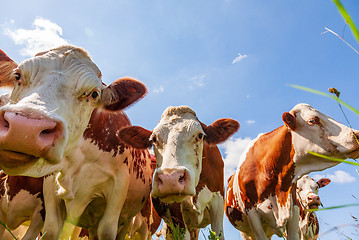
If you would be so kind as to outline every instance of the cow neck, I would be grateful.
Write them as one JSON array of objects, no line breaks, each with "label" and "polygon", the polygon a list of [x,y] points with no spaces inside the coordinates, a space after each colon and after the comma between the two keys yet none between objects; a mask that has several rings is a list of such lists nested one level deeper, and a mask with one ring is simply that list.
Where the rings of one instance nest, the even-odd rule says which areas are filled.
[{"label": "cow neck", "polygon": [[257,203],[262,202],[270,196],[276,196],[278,203],[282,206],[286,203],[291,190],[295,167],[293,161],[294,151],[291,138],[291,133],[286,126],[281,126],[273,131],[262,135],[247,152],[246,158],[240,168],[238,176],[238,181],[242,198],[245,204],[246,210],[252,207]]},{"label": "cow neck", "polygon": [[99,109],[95,109],[92,114],[89,122],[88,126],[83,135],[84,139],[90,139],[92,144],[93,143],[98,146],[100,150],[107,152],[113,151],[113,156],[116,156],[118,154],[122,154],[127,146],[120,140],[119,135],[119,131],[125,127],[132,126],[126,114],[122,111],[110,111]]},{"label": "cow neck", "polygon": [[196,188],[196,196],[204,187],[208,187],[211,192],[220,192],[221,195],[224,196],[224,175],[223,171],[224,167],[224,163],[218,148],[216,145],[209,145],[205,140],[203,146],[202,164],[202,168],[199,181]]}]

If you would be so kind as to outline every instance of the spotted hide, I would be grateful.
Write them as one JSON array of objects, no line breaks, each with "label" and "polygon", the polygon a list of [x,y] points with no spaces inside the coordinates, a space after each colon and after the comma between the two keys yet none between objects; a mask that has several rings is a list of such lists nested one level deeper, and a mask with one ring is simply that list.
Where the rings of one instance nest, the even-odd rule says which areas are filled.
[{"label": "spotted hide", "polygon": [[316,181],[307,175],[302,176],[297,182],[297,199],[300,212],[299,225],[299,234],[301,240],[314,240],[318,238],[319,230],[319,223],[315,212],[308,210],[313,210],[318,209],[321,204],[320,198],[318,194],[318,189],[324,187],[332,181],[327,178],[323,178],[317,181]]},{"label": "spotted hide", "polygon": [[153,203],[157,212],[169,226],[178,226],[186,229],[185,239],[197,239],[199,229],[211,224],[212,230],[221,235],[223,240],[223,219],[224,189],[223,170],[224,164],[216,144],[225,140],[239,129],[239,125],[237,121],[230,119],[220,119],[208,126],[198,120],[194,111],[185,105],[179,107],[170,107],[165,110],[159,123],[152,132],[140,127],[132,127],[123,129],[120,133],[120,138],[130,145],[139,148],[145,148],[153,146],[157,164],[153,179],[152,192],[151,192]]},{"label": "spotted hide", "polygon": [[[127,116],[121,110],[138,100],[146,93],[146,89],[142,83],[129,78],[122,78],[106,87],[101,81],[101,73],[84,50],[71,46],[63,46],[46,52],[41,53],[17,66],[10,76],[5,74],[0,76],[1,81],[9,78],[14,84],[9,103],[0,108],[0,165],[7,173],[16,175],[45,176],[43,190],[46,213],[43,232],[47,232],[42,239],[58,239],[65,220],[89,230],[90,238],[107,239],[122,239],[127,232],[130,220],[142,209],[149,196],[152,179],[150,155],[147,150],[138,150],[124,144],[118,137],[120,129],[131,125]],[[2,55],[0,59],[0,73],[9,72],[1,70],[5,63],[13,62],[9,57]]]},{"label": "spotted hide", "polygon": [[295,183],[302,175],[332,167],[339,163],[312,155],[309,151],[343,159],[348,158],[358,158],[359,147],[355,137],[359,133],[343,125],[306,104],[298,104],[289,112],[283,114],[284,125],[269,133],[261,134],[249,145],[247,149],[239,159],[239,165],[235,174],[230,179],[226,194],[225,212],[231,224],[239,230],[243,239],[268,239],[274,234],[282,237],[286,231],[289,239],[299,239],[299,208],[297,204]]}]

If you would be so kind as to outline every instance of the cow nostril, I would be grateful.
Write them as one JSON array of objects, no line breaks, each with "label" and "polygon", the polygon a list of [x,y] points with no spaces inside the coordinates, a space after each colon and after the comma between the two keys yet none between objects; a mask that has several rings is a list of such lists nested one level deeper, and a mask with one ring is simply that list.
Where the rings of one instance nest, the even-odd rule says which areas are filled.
[{"label": "cow nostril", "polygon": [[186,178],[186,176],[184,172],[183,175],[181,175],[178,181],[180,183],[181,183],[185,182]]},{"label": "cow nostril", "polygon": [[56,131],[55,130],[56,127],[55,127],[51,129],[48,129],[41,131],[40,135],[45,135],[50,134]]}]

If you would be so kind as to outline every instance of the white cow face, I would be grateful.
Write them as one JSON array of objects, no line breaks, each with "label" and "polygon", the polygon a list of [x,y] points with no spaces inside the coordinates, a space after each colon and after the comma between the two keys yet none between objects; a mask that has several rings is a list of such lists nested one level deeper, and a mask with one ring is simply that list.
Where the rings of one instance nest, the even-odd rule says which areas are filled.
[{"label": "white cow face", "polygon": [[[154,183],[152,196],[155,197],[162,192],[168,193],[169,198],[164,200],[173,201],[182,200],[184,196],[178,196],[179,194],[170,195],[173,193],[182,193],[182,195],[195,195],[195,187],[198,183],[200,174],[202,167],[202,156],[203,144],[205,133],[194,112],[188,108],[169,108],[162,116],[161,121],[154,129],[150,138],[152,140],[154,152],[156,156],[157,166],[154,179]],[[174,184],[167,184],[164,182],[170,182]]]},{"label": "white cow face", "polygon": [[[359,136],[358,131],[351,129],[318,111],[307,104],[298,104],[289,112],[283,114],[283,121],[291,131],[295,154],[294,158],[297,168],[306,173],[325,169],[333,166],[339,163],[321,158],[315,157],[307,153],[310,151],[333,157],[344,159],[347,158],[359,158],[359,147],[356,136]],[[312,164],[314,160],[316,164]],[[313,170],[305,168],[313,168]]]},{"label": "white cow face", "polygon": [[319,188],[325,187],[327,185],[331,182],[331,180],[327,178],[323,178],[317,181],[317,182],[313,179],[307,175],[302,176],[297,182],[297,198],[305,210],[306,209],[318,209],[321,204],[320,198],[319,198],[318,194]]},{"label": "white cow face", "polygon": [[[7,75],[5,71],[1,71],[3,66],[7,66],[6,55],[0,56],[0,81],[5,83],[12,82],[14,87],[9,98],[9,103],[0,108],[0,168],[4,169],[6,173],[13,175],[43,176],[59,169],[61,161],[76,145],[86,128],[93,110],[97,107],[103,107],[109,110],[118,110],[134,101],[128,100],[137,94],[136,100],[146,92],[144,86],[136,81],[129,79],[120,79],[107,87],[102,83],[100,71],[84,50],[71,46],[64,46],[38,54],[33,58],[26,60],[13,70],[11,75]],[[121,108],[119,102],[125,103]]]},{"label": "white cow face", "polygon": [[210,144],[217,144],[225,140],[231,135],[238,130],[239,126],[237,121],[230,119],[220,119],[208,126],[204,125],[198,120],[194,111],[185,105],[178,107],[170,107],[165,110],[159,123],[152,132],[139,127],[130,127],[121,130],[120,137],[123,141],[132,146],[138,148],[144,148],[153,146],[156,157],[157,165],[153,180],[152,197],[158,198],[167,203],[183,201],[188,196],[192,196],[196,194],[196,187],[199,181],[202,169],[203,147],[205,141]]}]

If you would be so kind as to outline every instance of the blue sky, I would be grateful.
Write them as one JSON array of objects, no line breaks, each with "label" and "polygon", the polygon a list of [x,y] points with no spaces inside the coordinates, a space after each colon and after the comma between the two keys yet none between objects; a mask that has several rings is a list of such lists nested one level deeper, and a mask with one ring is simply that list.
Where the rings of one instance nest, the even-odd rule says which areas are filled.
[{"label": "blue sky", "polygon": [[[241,128],[228,143],[220,146],[226,165],[226,175],[233,173],[237,160],[228,157],[235,152],[240,152],[247,139],[253,139],[258,133],[271,131],[282,124],[281,117],[283,112],[288,111],[298,103],[305,102],[340,121],[346,122],[338,106],[333,100],[291,88],[287,84],[297,84],[326,92],[329,87],[335,87],[342,93],[341,98],[358,109],[357,95],[359,56],[332,33],[324,33],[326,27],[336,32],[357,49],[358,45],[332,1],[328,0],[279,1],[208,0],[188,1],[163,0],[91,1],[59,1],[37,0],[32,1],[8,1],[2,4],[0,19],[0,47],[17,62],[21,62],[35,52],[64,43],[80,46],[87,50],[103,73],[103,81],[109,83],[122,76],[131,76],[145,83],[149,91],[147,96],[127,111],[132,123],[151,129],[157,124],[164,109],[169,106],[188,105],[196,111],[200,120],[207,124],[224,117],[236,118],[241,124]],[[334,181],[320,192],[321,199],[326,207],[351,203],[359,203],[359,177],[354,167],[341,164],[331,169],[315,174],[330,175]],[[351,215],[359,217],[359,207],[353,207],[334,210],[318,212],[322,232],[339,225],[355,223]],[[355,23],[359,25],[359,0],[342,0]],[[225,236],[229,239],[240,239],[239,234],[225,219]],[[359,130],[359,116],[345,109],[352,126]],[[340,230],[349,237],[358,238],[358,229],[344,227]],[[337,230],[319,239],[346,239]]]}]

